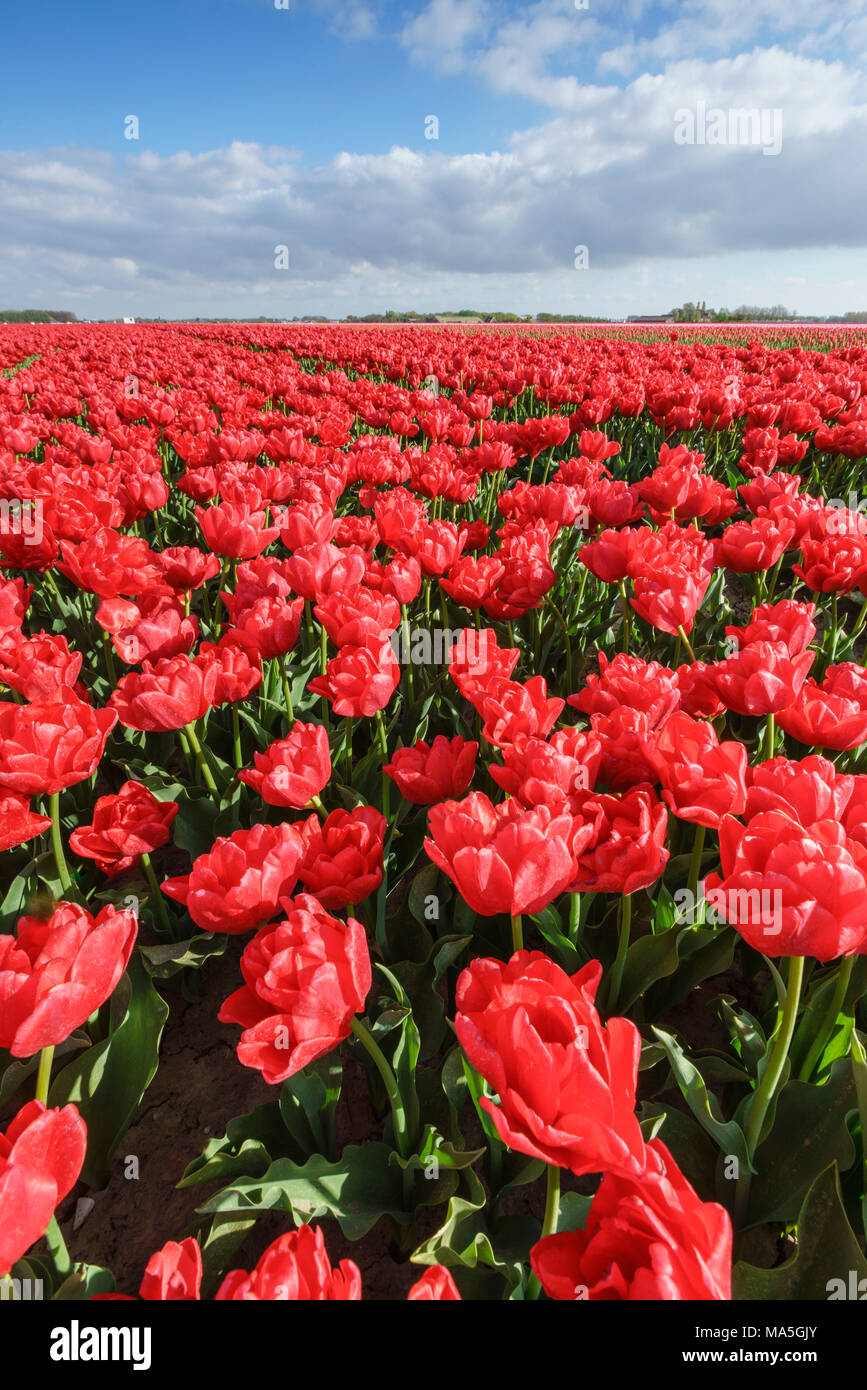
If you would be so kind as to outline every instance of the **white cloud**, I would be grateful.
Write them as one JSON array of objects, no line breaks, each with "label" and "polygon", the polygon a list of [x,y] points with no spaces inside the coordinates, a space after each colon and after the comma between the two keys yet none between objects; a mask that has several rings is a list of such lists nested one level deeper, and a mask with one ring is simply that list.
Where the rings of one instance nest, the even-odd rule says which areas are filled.
[{"label": "white cloud", "polygon": [[[129,152],[117,163],[108,154],[74,149],[0,153],[0,302],[16,304],[22,282],[40,286],[46,303],[94,303],[94,313],[118,311],[118,297],[141,313],[310,312],[333,305],[362,310],[388,302],[429,308],[488,294],[487,305],[608,312],[604,298],[634,310],[666,308],[701,275],[713,294],[740,301],[798,294],[800,307],[836,280],[797,261],[839,247],[840,282],[859,283],[859,251],[867,242],[867,188],[858,173],[867,134],[867,111],[860,72],[842,59],[790,50],[782,41],[731,52],[732,38],[792,32],[804,49],[807,0],[763,0],[729,11],[729,0],[693,0],[668,6],[672,24],[656,35],[670,46],[658,71],[642,70],[625,83],[612,78],[630,43],[647,58],[649,10],[642,0],[628,0],[618,8],[627,38],[617,50],[603,10],[576,11],[571,0],[540,0],[517,14],[485,0],[432,0],[403,27],[401,41],[412,60],[449,73],[465,72],[499,94],[533,99],[546,114],[535,126],[516,131],[500,150],[458,154],[396,146],[383,154],[341,152],[328,162],[308,168],[296,150],[241,141],[200,153]],[[758,148],[675,144],[675,112],[700,103],[723,108],[766,108],[782,112],[782,150],[766,159]],[[722,29],[731,18],[727,41],[702,58],[688,48],[688,25]],[[344,14],[362,33],[379,22],[380,5],[358,0]],[[855,0],[842,0],[819,36],[859,24]],[[740,264],[750,256],[743,293],[728,295],[728,279],[713,264]],[[786,264],[787,281],[765,271],[749,287],[761,255]],[[590,247],[590,273],[572,269],[576,243]],[[290,247],[290,271],[273,267],[277,245]],[[334,0],[315,1],[336,22]],[[646,302],[662,285],[669,302]],[[585,81],[569,70],[587,63]]]},{"label": "white cloud", "polygon": [[470,42],[477,43],[490,32],[494,10],[487,0],[431,0],[426,8],[404,26],[400,39],[414,60],[448,73],[461,71],[465,64],[465,50]]}]

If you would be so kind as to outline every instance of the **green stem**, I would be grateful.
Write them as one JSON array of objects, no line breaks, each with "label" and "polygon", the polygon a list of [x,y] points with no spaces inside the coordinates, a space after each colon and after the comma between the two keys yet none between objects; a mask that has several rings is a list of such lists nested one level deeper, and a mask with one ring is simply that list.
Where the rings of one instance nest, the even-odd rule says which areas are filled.
[{"label": "green stem", "polygon": [[628,653],[630,640],[630,621],[631,609],[628,600],[625,582],[622,578],[619,582],[619,588],[623,620],[622,625],[622,649],[623,653]]},{"label": "green stem", "polygon": [[47,1105],[52,1065],[55,1049],[55,1045],[50,1045],[43,1048],[40,1053],[36,1084],[35,1099]]},{"label": "green stem", "polygon": [[233,703],[231,707],[233,738],[234,761],[236,770],[240,772],[243,767],[243,758],[241,746],[240,725],[237,703]]},{"label": "green stem", "polygon": [[344,750],[345,776],[347,785],[351,785],[352,771],[352,745],[353,723],[352,717],[346,717],[345,721],[344,736]]},{"label": "green stem", "polygon": [[110,685],[113,690],[117,684],[117,675],[112,646],[108,633],[103,630],[102,639],[107,673]]},{"label": "green stem", "polygon": [[[805,964],[804,957],[791,956],[789,960],[787,988],[775,1040],[760,1082],[752,1097],[747,1118],[745,1134],[747,1153],[751,1162],[760,1142],[762,1128],[785,1066],[796,1023]],[[736,1191],[735,1222],[740,1227],[746,1215],[751,1181],[750,1169],[745,1167],[740,1174]]]},{"label": "green stem", "polygon": [[214,613],[214,620],[213,635],[214,641],[219,641],[223,602],[222,596],[222,592],[225,586],[231,564],[231,558],[224,558],[218,582],[218,590]]},{"label": "green stem", "polygon": [[700,824],[696,830],[690,863],[688,883],[688,889],[691,896],[689,900],[693,907],[693,923],[695,923],[698,906],[697,897],[697,888],[699,880],[700,869],[706,834],[706,827]]},{"label": "green stem", "polygon": [[854,626],[849,640],[851,645],[855,641],[862,629],[867,618],[867,597],[865,597],[858,612]]},{"label": "green stem", "polygon": [[[388,890],[388,875],[387,860],[390,841],[390,836],[383,845],[383,855],[382,880],[377,891],[375,935],[378,946],[383,958],[388,958],[388,941],[386,927],[386,905]],[[387,735],[381,710],[377,710],[376,719],[383,765],[388,761]],[[390,779],[383,770],[381,779],[382,783],[381,804],[382,813],[388,823],[390,814]]]},{"label": "green stem", "polygon": [[612,972],[607,999],[607,1011],[609,1015],[613,1013],[616,1006],[621,987],[629,943],[632,915],[632,902],[631,895],[623,895],[621,899],[619,929],[617,950]]},{"label": "green stem", "polygon": [[771,712],[768,716],[765,737],[765,761],[771,760],[774,756],[776,737],[775,715]]},{"label": "green stem", "polygon": [[809,1083],[815,1067],[826,1047],[847,991],[856,957],[852,955],[843,959],[839,967],[834,991],[831,999],[824,1013],[810,1049],[800,1070],[798,1080]]},{"label": "green stem", "polygon": [[765,601],[769,604],[773,596],[780,571],[783,561],[785,555],[781,555],[769,576]]},{"label": "green stem", "polygon": [[[53,1213],[45,1233],[45,1238],[58,1272],[65,1279],[72,1271],[72,1263],[55,1215]],[[49,1045],[41,1050],[39,1060],[36,1084],[35,1099],[46,1105],[48,1100],[52,1065],[55,1051],[55,1045]]]},{"label": "green stem", "polygon": [[183,729],[178,729],[178,736],[185,759],[191,783],[195,780],[195,773],[190,746]]},{"label": "green stem", "polygon": [[[376,710],[376,719],[380,748],[383,764],[387,763],[389,758],[386,731],[381,710]],[[384,772],[382,778],[382,811],[387,820],[389,815],[390,780]]]},{"label": "green stem", "polygon": [[[549,1164],[547,1168],[546,1179],[546,1202],[540,1240],[556,1233],[559,1215],[561,1182],[561,1171],[559,1167]],[[541,1286],[536,1276],[532,1275],[527,1286],[527,1297],[531,1300],[538,1299],[541,1290]]]},{"label": "green stem", "polygon": [[570,895],[569,922],[568,937],[573,946],[577,947],[581,936],[581,905],[582,901],[580,893],[575,892]]},{"label": "green stem", "polygon": [[64,1239],[57,1221],[56,1215],[52,1215],[45,1233],[45,1239],[57,1270],[62,1279],[66,1279],[73,1271],[73,1265]]},{"label": "green stem", "polygon": [[283,654],[278,658],[284,699],[288,719],[290,723],[294,723],[294,714],[286,667],[286,659]]},{"label": "green stem", "polygon": [[830,648],[828,664],[833,664],[835,657],[838,639],[838,595],[835,590],[831,595],[831,617]]},{"label": "green stem", "polygon": [[572,648],[567,624],[557,605],[548,597],[546,603],[551,609],[558,620],[563,633],[566,653],[566,687],[568,691],[572,691]]},{"label": "green stem", "polygon": [[695,663],[696,658],[692,647],[682,625],[678,626],[678,633],[681,640],[685,647],[691,662]]},{"label": "green stem", "polygon": [[561,1172],[558,1166],[549,1164],[547,1168],[547,1179],[546,1202],[541,1239],[556,1233],[559,1214],[561,1177]]},{"label": "green stem", "polygon": [[195,757],[200,767],[203,779],[209,790],[215,795],[219,797],[219,791],[210,769],[206,761],[199,741],[192,723],[185,725],[185,733]]},{"label": "green stem", "polygon": [[164,895],[161,891],[148,853],[143,853],[141,857],[142,866],[161,925],[166,932],[171,932],[171,921],[168,914]]},{"label": "green stem", "polygon": [[351,1028],[353,1033],[363,1045],[376,1066],[385,1087],[391,1107],[395,1137],[401,1157],[408,1158],[411,1146],[406,1112],[394,1072],[369,1030],[356,1016],[351,1021]]},{"label": "green stem", "polygon": [[861,1136],[862,1162],[861,1202],[862,1224],[867,1235],[867,1055],[857,1030],[853,1030],[851,1046],[852,1050],[852,1062],[859,1115]]},{"label": "green stem", "polygon": [[414,677],[411,656],[411,638],[408,612],[406,606],[401,604],[401,611],[402,643],[403,649],[402,653],[403,663],[406,667],[407,685],[410,702],[414,703]]},{"label": "green stem", "polygon": [[203,613],[209,630],[214,631],[214,627],[212,615],[206,587],[203,585],[201,589],[201,593]]},{"label": "green stem", "polygon": [[63,847],[59,807],[59,793],[54,793],[49,798],[49,809],[52,820],[51,837],[53,851],[57,873],[63,892],[68,892],[72,887],[72,882],[69,874]]},{"label": "green stem", "polygon": [[60,590],[50,570],[44,571],[44,577],[57,598],[63,603],[63,598]]},{"label": "green stem", "polygon": [[523,950],[523,941],[522,916],[519,914],[511,916],[511,932],[512,946],[513,954]]}]

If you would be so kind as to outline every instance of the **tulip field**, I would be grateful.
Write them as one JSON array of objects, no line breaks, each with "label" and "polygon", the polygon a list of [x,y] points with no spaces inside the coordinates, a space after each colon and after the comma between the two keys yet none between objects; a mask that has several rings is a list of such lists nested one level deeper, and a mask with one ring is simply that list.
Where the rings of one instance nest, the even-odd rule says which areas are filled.
[{"label": "tulip field", "polygon": [[2,325],[0,342],[0,1296],[20,1300],[830,1301],[867,1298],[867,340],[859,329],[479,330],[315,324]]}]

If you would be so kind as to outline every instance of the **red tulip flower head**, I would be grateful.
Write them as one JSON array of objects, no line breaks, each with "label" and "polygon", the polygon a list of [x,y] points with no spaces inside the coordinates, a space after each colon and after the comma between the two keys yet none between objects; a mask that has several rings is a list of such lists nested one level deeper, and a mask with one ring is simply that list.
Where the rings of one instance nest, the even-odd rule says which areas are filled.
[{"label": "red tulip flower head", "polygon": [[60,901],[49,918],[20,917],[16,936],[0,935],[0,1044],[17,1057],[29,1057],[44,1048],[64,1042],[112,994],[128,963],[138,931],[134,912],[107,906],[94,918],[83,907]]},{"label": "red tulip flower head", "polygon": [[647,1167],[639,1176],[625,1177],[607,1171],[593,1200],[585,1229],[545,1237],[531,1249],[531,1266],[547,1295],[554,1300],[730,1300],[731,1292],[732,1227],[728,1214],[720,1204],[701,1201],[660,1140],[656,1139],[647,1144]]},{"label": "red tulip flower head", "polygon": [[486,1097],[480,1103],[493,1119],[499,1136],[509,1147],[580,1175],[608,1171],[635,1178],[645,1166],[645,1147],[634,1111],[636,1083],[641,1042],[637,1028],[625,1018],[611,1018],[603,1029],[594,1002],[603,967],[594,960],[571,978],[541,952],[518,951],[507,964],[492,959],[478,958],[458,977],[456,1030],[463,1052],[500,1098],[498,1106]]},{"label": "red tulip flower head", "polygon": [[345,924],[329,915],[318,900],[306,894],[298,894],[284,921],[261,930],[245,948],[240,965],[245,984],[225,1001],[218,1014],[219,1021],[240,1024],[244,1030],[238,1045],[238,1057],[243,1065],[259,1070],[268,1084],[279,1084],[331,1050],[350,1034],[353,1017],[362,1010],[371,985],[371,963],[363,924],[350,917]]},{"label": "red tulip flower head", "polygon": [[196,925],[207,931],[237,934],[262,926],[276,915],[282,898],[290,895],[296,883],[304,848],[299,829],[286,823],[275,826],[260,824],[218,839],[209,852],[196,859],[189,875],[166,880],[161,888],[168,896],[184,904]]},{"label": "red tulip flower head", "polygon": [[75,1185],[84,1162],[87,1138],[85,1124],[74,1105],[67,1105],[60,1109],[48,1109],[41,1102],[34,1100],[25,1105],[12,1120],[4,1134],[0,1133],[0,1277],[8,1274],[11,1268],[45,1232],[58,1204]]}]

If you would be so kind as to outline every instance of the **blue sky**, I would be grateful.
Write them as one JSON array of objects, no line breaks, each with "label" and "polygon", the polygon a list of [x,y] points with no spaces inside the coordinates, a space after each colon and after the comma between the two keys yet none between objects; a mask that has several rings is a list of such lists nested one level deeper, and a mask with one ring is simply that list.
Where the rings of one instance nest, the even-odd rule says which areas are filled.
[{"label": "blue sky", "polygon": [[[12,10],[2,23],[7,53],[34,53],[34,62],[10,63],[0,91],[0,128],[5,148],[23,150],[69,144],[110,150],[119,158],[131,153],[123,135],[123,115],[139,114],[142,145],[165,156],[182,149],[198,153],[241,140],[298,149],[306,165],[328,161],[336,152],[384,153],[396,143],[425,148],[424,116],[440,113],[440,150],[454,153],[503,146],[514,127],[532,123],[545,113],[538,103],[498,95],[460,76],[427,71],[411,60],[399,37],[409,8],[390,4],[377,7],[375,27],[343,25],[338,8],[290,0],[289,10],[276,10],[272,0],[118,0],[76,0],[76,4],[43,2]],[[34,63],[47,79],[34,100]]]},{"label": "blue sky", "polygon": [[[714,304],[781,303],[806,314],[866,308],[867,13],[861,0],[754,0],[588,1],[515,0],[290,0],[286,10],[267,0],[37,1],[4,13],[5,66],[0,108],[0,307],[73,308],[80,317],[341,314],[398,308],[504,308],[618,316],[664,310],[689,298]],[[755,123],[725,123],[730,111],[755,112]],[[138,118],[138,139],[123,138],[128,115]],[[274,265],[279,246],[289,248],[289,270]],[[586,269],[575,269],[577,246],[587,247]],[[438,119],[437,139],[425,138],[428,116]],[[679,139],[686,112],[694,134]],[[708,137],[708,113],[723,123]]]}]

